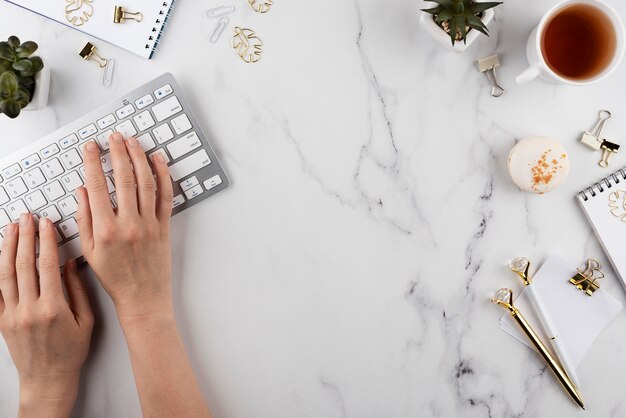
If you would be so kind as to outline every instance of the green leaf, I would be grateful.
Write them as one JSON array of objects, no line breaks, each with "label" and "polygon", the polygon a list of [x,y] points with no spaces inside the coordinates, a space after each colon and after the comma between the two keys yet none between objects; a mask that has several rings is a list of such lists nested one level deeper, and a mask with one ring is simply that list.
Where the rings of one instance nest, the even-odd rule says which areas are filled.
[{"label": "green leaf", "polygon": [[11,62],[15,62],[16,60],[16,54],[13,47],[7,42],[6,41],[2,41],[1,43],[0,41],[0,59],[3,59]]},{"label": "green leaf", "polygon": [[44,68],[44,64],[42,59],[37,56],[33,56],[29,58],[29,59],[33,65],[32,67],[26,74],[22,73],[23,76],[33,76]]},{"label": "green leaf", "polygon": [[457,25],[457,20],[455,19],[453,19],[449,21],[449,31],[450,29],[449,35],[451,39],[451,40],[453,47],[456,41]]},{"label": "green leaf", "polygon": [[474,16],[469,15],[471,16],[466,16],[466,18],[468,26],[475,28],[482,28],[481,32],[485,33],[489,30],[488,29],[480,19]]},{"label": "green leaf", "polygon": [[26,41],[18,47],[15,50],[19,58],[24,58],[28,57],[34,53],[38,48],[38,44],[32,41]]},{"label": "green leaf", "polygon": [[12,95],[8,90],[0,90],[0,101],[3,100],[9,99]]},{"label": "green leaf", "polygon": [[28,89],[34,85],[34,77],[32,76],[22,76],[21,74],[17,76],[18,80],[18,85]]},{"label": "green leaf", "polygon": [[0,77],[0,91],[8,91],[12,94],[17,90],[18,86],[18,80],[15,74],[11,72],[4,72]]},{"label": "green leaf", "polygon": [[12,66],[14,70],[21,72],[23,76],[25,72],[29,72],[33,67],[33,63],[28,59],[22,59],[12,64]]},{"label": "green leaf", "polygon": [[439,22],[448,21],[453,18],[453,13],[447,10],[445,10],[437,14],[436,21]]},{"label": "green leaf", "polygon": [[10,36],[8,39],[8,43],[14,48],[18,47],[21,43],[21,42],[18,37],[14,36]]},{"label": "green leaf", "polygon": [[20,114],[21,108],[19,104],[12,100],[8,99],[6,100],[0,101],[0,111],[12,119],[16,118]]},{"label": "green leaf", "polygon": [[453,8],[454,12],[455,12],[458,14],[463,13],[465,9],[463,0],[455,0]]},{"label": "green leaf", "polygon": [[17,91],[13,94],[12,99],[19,104],[21,108],[25,107],[29,104],[30,100],[30,95],[28,91],[23,87],[19,87]]},{"label": "green leaf", "polygon": [[466,38],[467,32],[465,26],[466,26],[464,17],[457,17],[452,20],[456,20],[456,24],[459,29],[463,42],[466,43]]},{"label": "green leaf", "polygon": [[474,15],[481,13],[486,10],[497,6],[503,3],[501,2],[483,2],[479,3],[472,3],[472,4],[469,9],[471,10]]}]

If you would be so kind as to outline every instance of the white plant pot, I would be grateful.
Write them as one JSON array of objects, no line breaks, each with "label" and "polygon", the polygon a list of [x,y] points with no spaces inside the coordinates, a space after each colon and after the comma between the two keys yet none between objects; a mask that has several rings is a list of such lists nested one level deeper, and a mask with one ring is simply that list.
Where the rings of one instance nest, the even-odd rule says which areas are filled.
[{"label": "white plant pot", "polygon": [[[435,21],[432,14],[422,12],[419,22],[422,27],[432,37],[448,49],[458,52],[463,52],[480,36],[486,36],[474,29],[469,30],[466,37],[466,44],[461,40],[452,45],[450,37]],[[493,21],[495,14],[493,9],[484,10],[481,20],[488,28]]]},{"label": "white plant pot", "polygon": [[44,60],[44,68],[40,72],[35,75],[35,89],[34,94],[29,104],[22,110],[25,111],[32,111],[41,109],[47,106],[49,95],[51,74],[51,70]]}]

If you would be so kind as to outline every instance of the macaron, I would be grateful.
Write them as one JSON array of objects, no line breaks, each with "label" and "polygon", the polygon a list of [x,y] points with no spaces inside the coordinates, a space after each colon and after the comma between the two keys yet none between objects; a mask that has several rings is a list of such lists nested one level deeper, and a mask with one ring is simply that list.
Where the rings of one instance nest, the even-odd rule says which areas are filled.
[{"label": "macaron", "polygon": [[568,155],[564,147],[556,140],[548,137],[538,136],[523,138],[519,143],[514,146],[509,155],[508,162],[509,173],[514,183],[522,190],[542,194],[554,190],[566,180],[570,170],[570,165]]}]

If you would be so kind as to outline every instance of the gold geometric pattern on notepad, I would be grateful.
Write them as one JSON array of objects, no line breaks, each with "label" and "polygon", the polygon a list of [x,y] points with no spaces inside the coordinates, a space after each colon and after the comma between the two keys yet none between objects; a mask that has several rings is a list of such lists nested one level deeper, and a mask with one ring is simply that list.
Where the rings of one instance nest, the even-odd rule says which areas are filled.
[{"label": "gold geometric pattern on notepad", "polygon": [[81,26],[87,22],[93,14],[93,9],[92,0],[66,0],[65,13],[66,19],[75,26]]},{"label": "gold geometric pattern on notepad", "polygon": [[610,211],[612,215],[618,218],[623,222],[626,222],[626,191],[622,190],[618,190],[609,194],[609,205]]}]

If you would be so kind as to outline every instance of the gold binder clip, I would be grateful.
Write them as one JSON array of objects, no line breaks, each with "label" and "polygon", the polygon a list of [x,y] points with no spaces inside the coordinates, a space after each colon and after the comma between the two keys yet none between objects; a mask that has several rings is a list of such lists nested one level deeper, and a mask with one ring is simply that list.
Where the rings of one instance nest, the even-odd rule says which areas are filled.
[{"label": "gold binder clip", "polygon": [[123,6],[115,6],[113,22],[116,23],[123,23],[123,20],[133,20],[137,22],[141,22],[143,17],[141,12],[130,12],[126,10]]},{"label": "gold binder clip", "polygon": [[594,259],[588,259],[586,262],[585,270],[577,269],[577,274],[569,280],[570,283],[590,296],[597,290],[599,289],[599,283],[596,281],[605,277],[604,272],[600,269],[600,265],[598,261]]},{"label": "gold binder clip", "polygon": [[99,56],[96,52],[96,47],[92,44],[88,42],[85,46],[78,54],[85,60],[92,60],[98,64],[102,68],[107,67],[107,60]]}]

